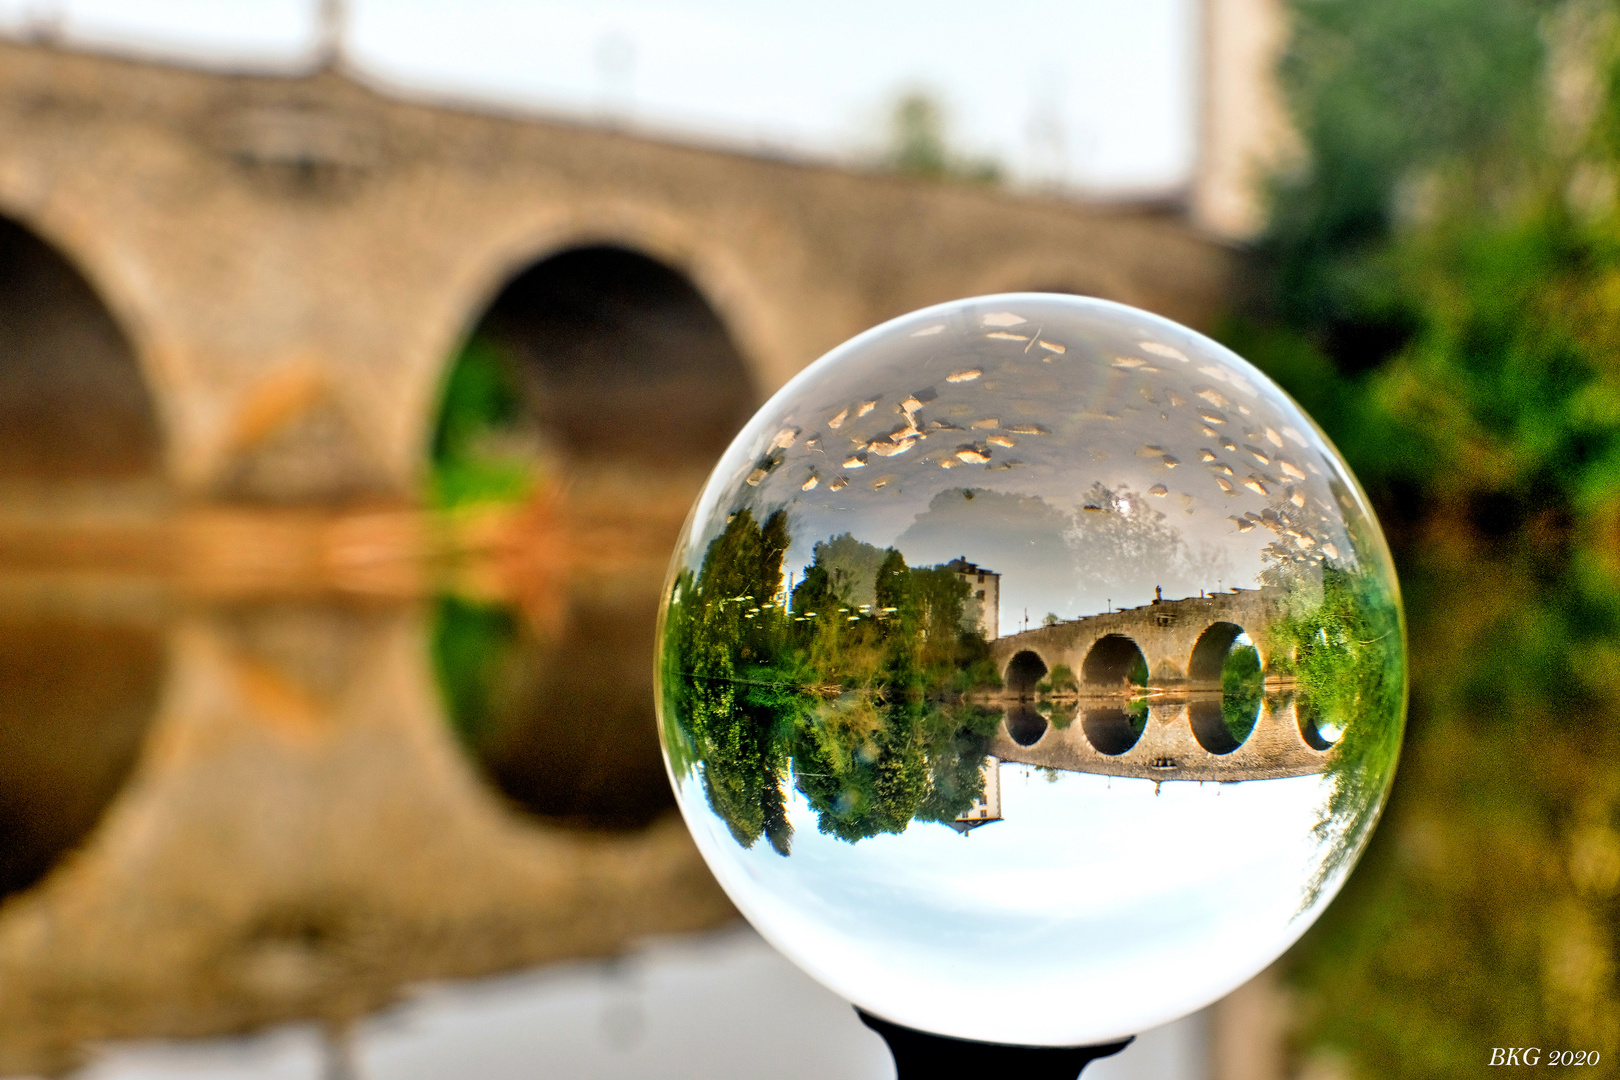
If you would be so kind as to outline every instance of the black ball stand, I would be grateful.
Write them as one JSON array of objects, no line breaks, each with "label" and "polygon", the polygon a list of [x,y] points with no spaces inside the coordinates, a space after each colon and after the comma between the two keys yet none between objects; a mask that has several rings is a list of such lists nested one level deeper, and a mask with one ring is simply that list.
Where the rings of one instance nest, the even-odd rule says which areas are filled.
[{"label": "black ball stand", "polygon": [[1009,1080],[1075,1080],[1089,1062],[1116,1054],[1132,1042],[1133,1038],[1106,1045],[1070,1047],[1033,1047],[971,1041],[927,1033],[898,1025],[856,1008],[861,1021],[885,1039],[897,1064],[897,1080],[981,1080],[992,1077],[1005,1077]]}]

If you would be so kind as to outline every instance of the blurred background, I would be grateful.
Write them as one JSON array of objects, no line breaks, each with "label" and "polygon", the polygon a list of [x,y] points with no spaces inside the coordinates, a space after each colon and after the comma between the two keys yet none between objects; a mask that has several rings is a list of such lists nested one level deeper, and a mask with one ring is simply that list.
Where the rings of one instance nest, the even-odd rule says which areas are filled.
[{"label": "blurred background", "polygon": [[1412,720],[1393,800],[1361,868],[1318,926],[1274,968],[1203,1014],[1155,1032],[1086,1075],[1256,1080],[1473,1076],[1498,1045],[1620,1052],[1620,167],[1620,4],[1595,0],[1195,0],[777,5],[390,0],[33,0],[0,7],[0,1077],[889,1076],[882,1044],[739,924],[674,817],[651,717],[651,627],[666,556],[704,473],[754,407],[817,354],[884,318],[958,296],[1026,288],[1101,296],[1157,311],[1219,337],[1275,376],[1336,439],[1380,509],[1406,588],[1413,661]]}]

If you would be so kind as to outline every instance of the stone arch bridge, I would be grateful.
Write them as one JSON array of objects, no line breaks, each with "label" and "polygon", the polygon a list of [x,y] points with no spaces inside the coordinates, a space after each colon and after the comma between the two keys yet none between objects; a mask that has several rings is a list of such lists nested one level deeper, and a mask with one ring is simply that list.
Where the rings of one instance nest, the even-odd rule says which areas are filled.
[{"label": "stone arch bridge", "polygon": [[[1234,265],[1229,249],[1191,228],[1176,207],[1162,203],[1085,204],[681,145],[603,128],[405,100],[330,67],[298,77],[223,74],[65,51],[44,44],[0,43],[0,216],[20,224],[66,258],[109,312],[153,401],[161,479],[188,499],[416,501],[448,361],[506,284],[551,254],[606,245],[647,257],[689,281],[736,348],[756,403],[826,349],[879,321],[932,302],[993,291],[1040,289],[1088,293],[1135,304],[1198,327],[1218,312]],[[655,370],[662,357],[653,348],[632,350],[634,362]]]},{"label": "stone arch bridge", "polygon": [[[1260,655],[1262,667],[1268,666],[1267,632],[1283,612],[1284,594],[1279,588],[1239,589],[1177,600],[1157,600],[1147,605],[1079,618],[998,638],[990,643],[990,652],[1011,693],[1028,692],[1039,677],[1061,664],[1068,666],[1086,687],[1116,687],[1127,676],[1130,654],[1124,643],[1136,646],[1147,664],[1152,686],[1219,690],[1221,662],[1239,631],[1248,633]],[[1027,676],[1035,668],[1014,661],[1027,654],[1040,662],[1040,673],[1034,679]]]},{"label": "stone arch bridge", "polygon": [[[1239,634],[1248,634],[1267,669],[1269,630],[1285,609],[1282,589],[1262,588],[1172,600],[1086,617],[1002,637],[990,643],[991,654],[1004,678],[1003,702],[1009,710],[989,752],[1001,760],[1066,770],[1158,780],[1242,781],[1316,774],[1327,769],[1329,748],[1301,714],[1290,680],[1268,677],[1252,730],[1239,741],[1224,723],[1221,675],[1224,658]],[[1038,696],[1034,687],[1060,664],[1069,667],[1079,681],[1078,692]],[[1126,690],[1139,655],[1149,671],[1147,688]],[[1131,701],[1147,716],[1132,725]]]}]

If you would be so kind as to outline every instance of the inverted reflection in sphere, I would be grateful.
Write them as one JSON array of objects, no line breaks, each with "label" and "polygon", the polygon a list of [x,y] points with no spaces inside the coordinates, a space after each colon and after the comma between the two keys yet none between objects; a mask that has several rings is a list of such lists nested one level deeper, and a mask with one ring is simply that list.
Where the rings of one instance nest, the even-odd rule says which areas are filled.
[{"label": "inverted reflection in sphere", "polygon": [[1101,300],[1015,293],[950,303],[890,321],[832,351],[771,398],[729,448],[696,505],[666,586],[659,655],[661,736],[682,811],[708,863],[739,908],[774,944],[826,985],[868,1011],[912,1027],[982,1041],[1043,1045],[1097,1043],[1132,1034],[1206,1005],[1258,972],[1301,934],[1340,886],[1375,821],[1394,769],[1405,709],[1404,649],[1397,586],[1379,529],[1347,467],[1300,409],[1259,371],[1213,341],[1159,317]]}]

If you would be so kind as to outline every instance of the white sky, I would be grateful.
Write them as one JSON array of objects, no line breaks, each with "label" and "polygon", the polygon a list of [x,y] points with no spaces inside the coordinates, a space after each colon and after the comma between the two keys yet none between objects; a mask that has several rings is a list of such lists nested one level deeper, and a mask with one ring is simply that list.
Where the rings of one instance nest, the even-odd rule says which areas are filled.
[{"label": "white sky", "polygon": [[[849,843],[819,831],[816,813],[789,779],[787,813],[794,830],[790,856],[781,857],[763,840],[744,850],[710,807],[697,774],[678,782],[680,807],[710,868],[745,916],[767,939],[836,994],[908,1026],[952,1030],[965,1038],[1052,1045],[1101,1042],[1163,1023],[1210,1004],[1270,964],[1311,924],[1344,880],[1337,875],[1307,914],[1298,916],[1305,889],[1329,852],[1314,833],[1332,782],[1322,775],[1231,783],[1164,782],[1061,771],[1052,778],[1011,763],[1000,765],[1003,820],[963,837],[937,823],[912,822],[902,834],[884,834]],[[1057,999],[1067,1003],[1063,1011],[1044,1007]]]},{"label": "white sky", "polygon": [[[836,0],[773,4],[732,0],[605,0],[573,4],[532,0],[349,0],[344,50],[354,66],[375,79],[426,94],[582,118],[609,118],[653,133],[802,156],[858,161],[880,143],[886,106],[907,88],[926,88],[946,103],[956,146],[964,153],[997,157],[1020,181],[1103,192],[1153,193],[1173,190],[1188,177],[1194,152],[1198,0],[1003,0],[995,6],[950,0]],[[68,44],[226,67],[289,69],[307,60],[319,32],[316,0],[0,0],[0,34],[47,28]]]}]

